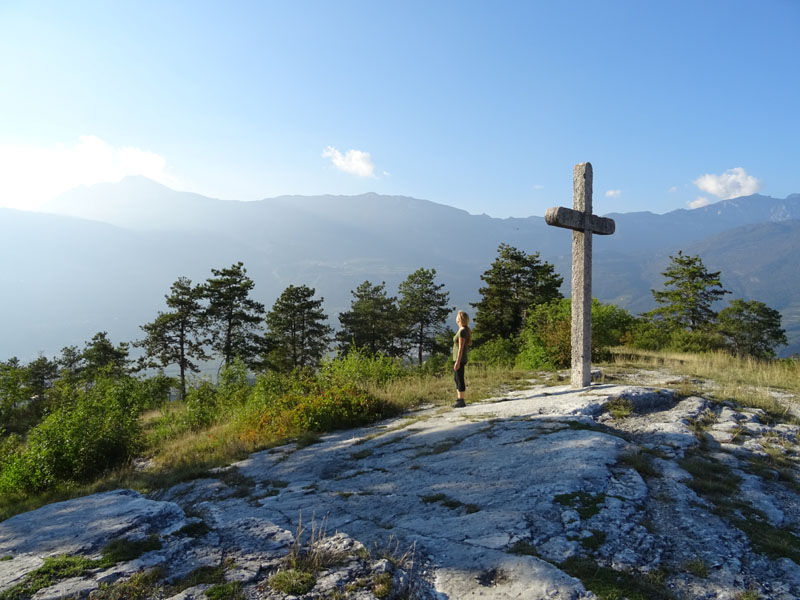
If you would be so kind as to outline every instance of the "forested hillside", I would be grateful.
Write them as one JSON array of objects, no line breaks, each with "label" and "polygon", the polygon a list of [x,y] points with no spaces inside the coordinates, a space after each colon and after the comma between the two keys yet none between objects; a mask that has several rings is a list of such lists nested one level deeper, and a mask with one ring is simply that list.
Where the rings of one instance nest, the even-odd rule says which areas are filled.
[{"label": "forested hillside", "polygon": [[[541,217],[496,219],[417,199],[366,194],[359,196],[282,197],[253,202],[223,201],[175,191],[143,178],[130,178],[118,183],[76,189],[46,206],[54,215],[5,210],[0,213],[1,282],[5,292],[0,356],[35,357],[37,352],[54,353],[66,344],[78,344],[105,329],[116,339],[134,339],[140,326],[159,308],[164,292],[178,275],[201,281],[212,268],[243,261],[255,283],[254,297],[269,306],[288,284],[312,286],[324,297],[327,314],[335,316],[348,307],[352,290],[366,279],[392,289],[418,268],[435,268],[456,306],[465,307],[477,300],[481,274],[489,265],[500,242],[543,256],[569,282],[570,235],[547,226]],[[721,271],[723,285],[738,297],[762,301],[782,312],[790,343],[782,355],[800,351],[800,310],[796,303],[800,263],[791,257],[800,246],[800,194],[781,200],[757,195],[725,201],[692,211],[681,210],[662,215],[644,212],[612,215],[617,224],[616,234],[595,240],[594,295],[603,302],[613,302],[637,314],[656,307],[650,290],[657,287],[669,258],[680,250],[701,256],[708,269]],[[468,242],[456,243],[457,234]]]}]

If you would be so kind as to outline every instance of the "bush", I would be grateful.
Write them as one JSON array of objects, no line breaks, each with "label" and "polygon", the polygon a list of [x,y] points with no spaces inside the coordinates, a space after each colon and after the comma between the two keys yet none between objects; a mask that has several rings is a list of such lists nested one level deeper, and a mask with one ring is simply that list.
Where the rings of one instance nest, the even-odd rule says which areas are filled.
[{"label": "bush", "polygon": [[231,364],[224,366],[220,374],[219,382],[217,388],[217,394],[216,401],[220,409],[231,409],[238,406],[244,405],[251,391],[251,387],[248,377],[248,371],[244,362],[237,356]]},{"label": "bush", "polygon": [[404,375],[403,367],[399,360],[382,355],[371,355],[363,350],[351,348],[345,356],[323,361],[321,368],[322,377],[333,382],[349,382],[361,385],[367,385],[371,384],[381,386]]},{"label": "bush", "polygon": [[[571,361],[571,299],[561,299],[533,307],[521,335],[521,348],[516,360],[516,368],[529,369],[554,369],[568,367]],[[636,319],[624,309],[611,304],[602,304],[594,298],[591,305],[592,318],[592,360],[597,361],[607,360],[610,356],[608,348],[619,344],[628,337]]]},{"label": "bush", "polygon": [[141,432],[136,403],[141,396],[140,383],[127,377],[116,380],[100,379],[94,386],[78,394],[75,404],[59,406],[29,433],[26,444],[7,460],[0,475],[0,491],[7,493],[23,491],[36,492],[45,490],[60,482],[87,482],[109,469],[119,466],[134,457],[141,447]]},{"label": "bush", "polygon": [[725,341],[721,334],[715,331],[707,330],[690,331],[679,329],[674,331],[670,334],[668,346],[670,349],[682,352],[697,353],[708,352],[725,348]]},{"label": "bush", "polygon": [[198,430],[210,425],[216,421],[220,412],[217,400],[217,389],[215,385],[207,380],[203,380],[196,386],[190,389],[186,395],[186,409],[184,415],[184,420],[189,429]]},{"label": "bush", "polygon": [[469,357],[469,361],[474,363],[479,362],[486,365],[510,368],[514,366],[519,349],[519,340],[516,338],[503,338],[497,337],[485,342],[475,349],[470,351]]},{"label": "bush", "polygon": [[319,432],[364,425],[375,421],[388,415],[388,408],[384,403],[365,391],[351,384],[331,384],[306,393],[291,392],[274,399],[258,417],[258,428],[277,438],[296,436],[306,431]]},{"label": "bush", "polygon": [[665,322],[661,321],[656,322],[646,317],[641,317],[635,321],[623,340],[624,343],[638,349],[656,351],[669,346],[670,332],[669,328]]},{"label": "bush", "polygon": [[169,401],[171,389],[177,386],[174,378],[167,377],[164,373],[160,373],[152,377],[139,381],[137,388],[138,391],[135,403],[139,411],[147,410],[161,407]]},{"label": "bush", "polygon": [[571,324],[570,299],[561,299],[533,307],[520,337],[521,343],[521,348],[516,360],[516,368],[527,369],[555,369],[569,366],[571,359],[571,341],[570,336]]}]

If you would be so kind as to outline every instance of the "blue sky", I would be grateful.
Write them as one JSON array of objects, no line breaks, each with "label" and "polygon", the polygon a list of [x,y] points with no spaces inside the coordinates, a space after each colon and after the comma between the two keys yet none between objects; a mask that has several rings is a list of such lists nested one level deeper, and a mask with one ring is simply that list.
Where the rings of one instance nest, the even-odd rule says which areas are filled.
[{"label": "blue sky", "polygon": [[595,168],[595,212],[668,211],[753,192],[779,197],[800,191],[798,164],[800,157],[800,4],[797,0],[497,2],[146,2],[0,1],[0,205],[31,209],[66,188],[143,173],[172,187],[227,199],[252,200],[284,194],[356,194],[369,191],[418,197],[497,217],[543,215],[548,206],[570,203],[572,165],[589,160]]}]

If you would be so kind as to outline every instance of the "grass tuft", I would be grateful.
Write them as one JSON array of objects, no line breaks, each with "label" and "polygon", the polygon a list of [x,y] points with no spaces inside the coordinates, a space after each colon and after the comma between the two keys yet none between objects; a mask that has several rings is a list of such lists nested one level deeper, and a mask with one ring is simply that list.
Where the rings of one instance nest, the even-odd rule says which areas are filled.
[{"label": "grass tuft", "polygon": [[606,403],[606,408],[614,419],[623,419],[630,416],[634,411],[633,403],[629,398],[619,397],[612,398]]}]

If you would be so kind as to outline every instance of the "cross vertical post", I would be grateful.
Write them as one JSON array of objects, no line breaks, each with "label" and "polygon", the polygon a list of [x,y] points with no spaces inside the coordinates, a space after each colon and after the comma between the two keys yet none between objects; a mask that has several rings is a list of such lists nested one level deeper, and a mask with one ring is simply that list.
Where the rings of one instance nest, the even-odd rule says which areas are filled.
[{"label": "cross vertical post", "polygon": [[572,370],[571,379],[572,387],[581,388],[589,386],[591,382],[591,355],[592,245],[591,221],[588,217],[592,212],[593,172],[591,164],[587,162],[575,165],[573,172],[573,210],[584,214],[584,231],[572,230],[572,272],[571,276],[572,294],[571,327],[571,350]]}]

